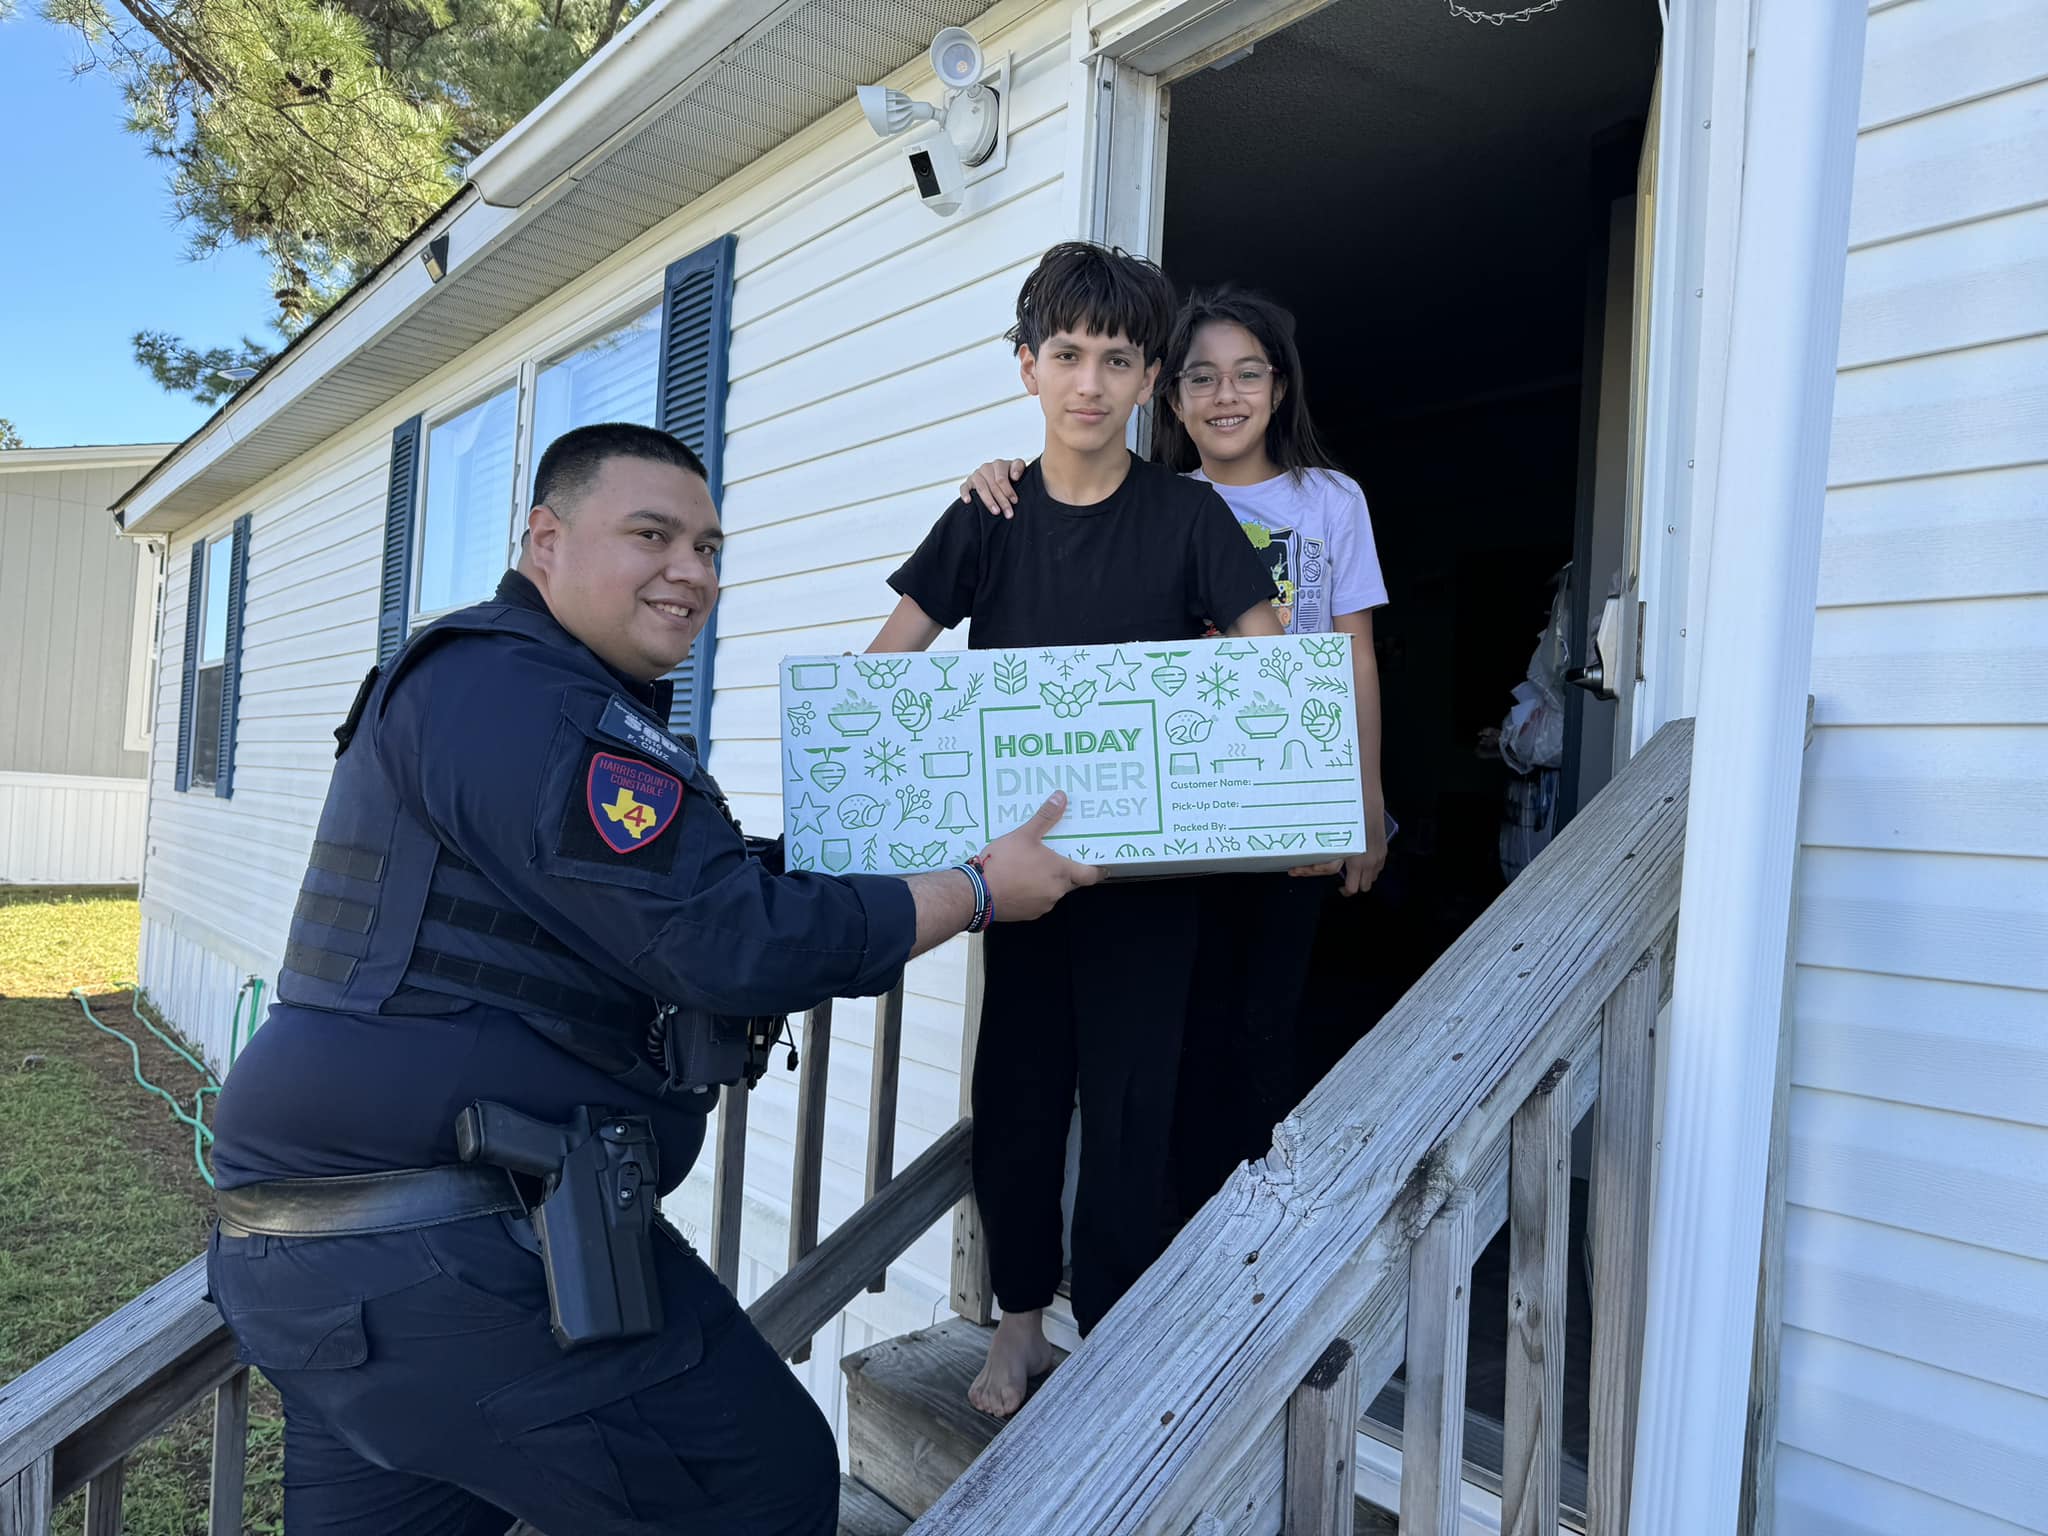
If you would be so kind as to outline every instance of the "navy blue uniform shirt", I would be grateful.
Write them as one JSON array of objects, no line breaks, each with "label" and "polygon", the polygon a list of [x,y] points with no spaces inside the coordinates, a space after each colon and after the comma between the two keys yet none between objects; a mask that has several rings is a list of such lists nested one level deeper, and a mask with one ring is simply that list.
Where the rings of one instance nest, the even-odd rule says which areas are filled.
[{"label": "navy blue uniform shirt", "polygon": [[[577,643],[563,631],[557,646],[502,633],[455,636],[422,655],[391,690],[373,743],[393,795],[556,940],[622,983],[660,998],[728,1014],[773,1014],[805,1008],[824,998],[885,991],[908,958],[915,931],[914,901],[896,878],[773,873],[746,852],[739,831],[712,798],[691,790],[658,842],[614,862],[564,856],[563,829],[585,810],[587,734],[622,695],[652,714],[653,687],[615,673],[611,692],[564,658]],[[681,1182],[703,1141],[704,1116],[673,1101],[642,1096],[544,1039],[510,1010],[477,1002],[430,1017],[332,1011],[278,1003],[236,1062],[217,1105],[214,1163],[220,1186],[453,1163],[453,1118],[474,1099],[489,1099],[555,1123],[580,1103],[651,1115],[660,1140],[663,1189]],[[514,571],[501,584],[496,601],[547,611],[534,585]]]}]

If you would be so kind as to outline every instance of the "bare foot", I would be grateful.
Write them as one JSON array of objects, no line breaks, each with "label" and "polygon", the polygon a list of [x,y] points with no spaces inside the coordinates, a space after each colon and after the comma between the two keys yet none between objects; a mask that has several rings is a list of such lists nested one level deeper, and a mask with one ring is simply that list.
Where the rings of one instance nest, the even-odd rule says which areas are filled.
[{"label": "bare foot", "polygon": [[1004,1314],[998,1322],[985,1365],[967,1393],[972,1407],[1004,1419],[1014,1414],[1023,1404],[1030,1379],[1050,1371],[1057,1356],[1042,1329],[1040,1310]]}]

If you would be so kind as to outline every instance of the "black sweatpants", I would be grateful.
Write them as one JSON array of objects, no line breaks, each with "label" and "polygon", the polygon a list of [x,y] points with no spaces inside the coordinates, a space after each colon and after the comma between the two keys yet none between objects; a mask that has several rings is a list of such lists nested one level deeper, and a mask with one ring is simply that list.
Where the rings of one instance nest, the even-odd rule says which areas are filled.
[{"label": "black sweatpants", "polygon": [[1208,1201],[1240,1163],[1261,1158],[1270,1149],[1273,1126],[1299,1102],[1297,1047],[1311,955],[1335,881],[1329,877],[1299,878],[1280,872],[1216,875],[1199,880],[1198,949],[1183,1036],[1172,1151],[1177,1219],[1184,1224]]},{"label": "black sweatpants", "polygon": [[1178,1225],[1170,1159],[1181,1046],[1198,944],[1201,879],[1113,883],[1073,892],[1043,919],[993,928],[985,940],[986,988],[972,1084],[974,1180],[997,1300],[1005,1312],[1042,1308],[1052,1301],[1062,1268],[1062,1193],[1068,1135],[1077,1084],[1082,1120],[1081,1159],[1072,1233],[1072,1300],[1079,1329],[1086,1334],[1167,1245]]}]

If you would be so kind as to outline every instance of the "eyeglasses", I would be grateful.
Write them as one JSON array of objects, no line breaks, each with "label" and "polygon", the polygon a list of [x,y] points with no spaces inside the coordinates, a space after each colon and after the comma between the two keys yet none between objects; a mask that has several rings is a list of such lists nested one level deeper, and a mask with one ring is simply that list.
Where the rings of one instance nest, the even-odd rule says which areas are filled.
[{"label": "eyeglasses", "polygon": [[[1228,371],[1228,377],[1239,393],[1256,394],[1266,389],[1276,370],[1268,365],[1245,364]],[[1190,397],[1207,397],[1215,394],[1224,376],[1223,371],[1209,367],[1198,367],[1182,373],[1178,381]]]}]

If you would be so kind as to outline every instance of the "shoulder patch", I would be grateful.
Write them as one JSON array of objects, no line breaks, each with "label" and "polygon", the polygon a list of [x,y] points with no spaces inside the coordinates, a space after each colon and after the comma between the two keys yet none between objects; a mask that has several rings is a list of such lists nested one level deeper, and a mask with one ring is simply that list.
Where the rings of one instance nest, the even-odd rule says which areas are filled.
[{"label": "shoulder patch", "polygon": [[619,695],[614,694],[609,700],[596,727],[597,734],[628,748],[635,753],[653,758],[667,765],[685,778],[692,776],[697,768],[696,759],[689,749]]},{"label": "shoulder patch", "polygon": [[649,764],[600,751],[593,754],[586,777],[586,799],[590,820],[602,841],[615,853],[629,854],[652,845],[680,814],[684,789],[681,779]]}]

